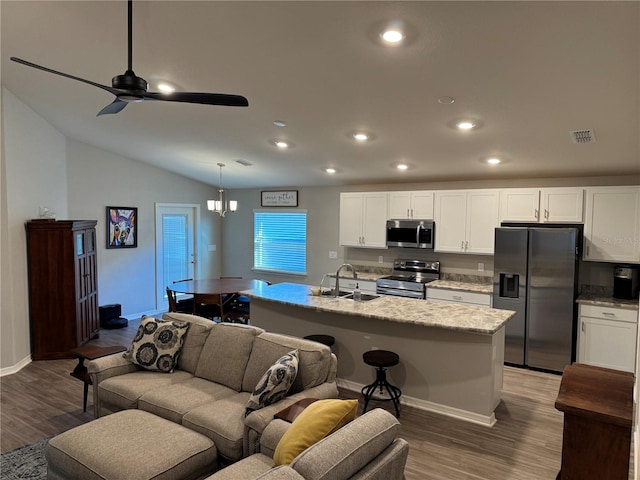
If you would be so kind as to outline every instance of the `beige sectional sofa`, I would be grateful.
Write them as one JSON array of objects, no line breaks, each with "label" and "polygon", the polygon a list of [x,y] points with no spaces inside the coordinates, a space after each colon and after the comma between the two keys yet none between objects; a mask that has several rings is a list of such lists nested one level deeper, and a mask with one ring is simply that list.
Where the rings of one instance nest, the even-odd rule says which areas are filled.
[{"label": "beige sectional sofa", "polygon": [[408,442],[398,437],[400,424],[394,416],[386,411],[378,408],[364,414],[300,453],[290,465],[273,467],[273,459],[278,443],[291,424],[280,420],[275,420],[268,425],[263,434],[261,445],[261,453],[254,454],[210,476],[205,480],[250,480],[254,479],[267,480],[285,479],[298,480],[310,479],[315,480],[400,480],[404,478],[404,471],[409,449]]},{"label": "beige sectional sofa", "polygon": [[[336,374],[337,360],[329,347],[312,341],[267,332],[257,327],[235,324],[215,323],[208,319],[186,314],[172,313],[164,315],[164,319],[190,322],[176,369],[171,373],[166,373],[143,370],[120,354],[116,354],[90,361],[87,366],[94,386],[94,405],[96,417],[127,409],[141,409],[203,434],[214,441],[219,456],[231,463],[260,451],[260,437],[277,412],[303,398],[337,398]],[[298,374],[288,394],[284,399],[251,413],[245,418],[245,407],[250,396],[262,376],[273,363],[295,348],[299,353]]]}]

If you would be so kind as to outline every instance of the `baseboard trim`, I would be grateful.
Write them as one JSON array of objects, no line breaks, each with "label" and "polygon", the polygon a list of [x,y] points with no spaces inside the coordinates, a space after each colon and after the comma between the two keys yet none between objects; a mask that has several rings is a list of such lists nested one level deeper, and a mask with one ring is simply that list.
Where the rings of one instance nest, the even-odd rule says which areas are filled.
[{"label": "baseboard trim", "polygon": [[[422,410],[440,414],[450,417],[473,423],[488,427],[493,427],[497,421],[494,413],[488,416],[479,414],[472,412],[442,405],[413,397],[403,394],[400,399],[401,404]],[[338,378],[336,380],[338,387],[351,391],[360,393],[362,388],[366,385]]]},{"label": "baseboard trim", "polygon": [[14,365],[9,367],[1,368],[0,371],[0,378],[6,375],[10,375],[18,372],[32,361],[30,355],[29,355]]}]

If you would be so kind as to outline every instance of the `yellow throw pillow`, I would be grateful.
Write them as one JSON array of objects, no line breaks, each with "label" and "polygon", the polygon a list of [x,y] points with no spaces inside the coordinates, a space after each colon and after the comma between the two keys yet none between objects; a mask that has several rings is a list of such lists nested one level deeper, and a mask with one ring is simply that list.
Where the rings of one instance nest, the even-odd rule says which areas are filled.
[{"label": "yellow throw pillow", "polygon": [[281,438],[274,453],[274,466],[289,465],[299,454],[325,437],[336,431],[343,426],[355,419],[358,407],[358,400],[325,399],[316,401],[304,409]]}]

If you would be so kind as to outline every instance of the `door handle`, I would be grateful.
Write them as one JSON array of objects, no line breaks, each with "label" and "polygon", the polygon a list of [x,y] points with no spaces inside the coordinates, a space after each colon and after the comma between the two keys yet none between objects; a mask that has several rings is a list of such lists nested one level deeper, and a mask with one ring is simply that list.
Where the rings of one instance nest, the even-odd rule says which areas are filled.
[{"label": "door handle", "polygon": [[539,220],[539,210],[537,209],[534,210],[534,215],[537,220]]},{"label": "door handle", "polygon": [[547,209],[545,209],[545,213],[544,215],[545,219],[548,219],[549,217],[549,210]]},{"label": "door handle", "polygon": [[584,333],[586,333],[586,328],[584,320],[582,323],[581,321],[581,331]]}]

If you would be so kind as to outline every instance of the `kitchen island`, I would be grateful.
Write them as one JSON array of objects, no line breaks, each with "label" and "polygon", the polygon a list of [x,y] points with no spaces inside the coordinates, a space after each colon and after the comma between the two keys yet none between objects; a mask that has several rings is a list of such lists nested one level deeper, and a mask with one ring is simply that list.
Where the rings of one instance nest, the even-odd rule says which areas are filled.
[{"label": "kitchen island", "polygon": [[337,339],[333,349],[338,358],[338,384],[347,389],[357,391],[374,380],[376,371],[362,362],[362,353],[372,349],[392,350],[400,355],[400,364],[387,370],[389,381],[403,390],[402,403],[427,410],[490,426],[496,422],[494,411],[500,401],[503,373],[504,349],[504,325],[515,312],[449,303],[440,303],[394,296],[382,296],[366,302],[355,302],[350,299],[311,295],[311,286],[289,283],[282,283],[242,292],[251,297],[251,323],[270,331],[302,337],[311,334],[333,335]]}]

